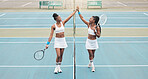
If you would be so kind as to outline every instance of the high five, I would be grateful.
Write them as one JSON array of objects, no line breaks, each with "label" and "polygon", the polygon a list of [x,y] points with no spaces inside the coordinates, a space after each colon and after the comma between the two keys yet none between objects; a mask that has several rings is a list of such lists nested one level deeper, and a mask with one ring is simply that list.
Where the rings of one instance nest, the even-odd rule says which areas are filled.
[{"label": "high five", "polygon": [[54,48],[55,48],[57,56],[56,59],[56,66],[54,72],[55,74],[63,72],[62,71],[60,67],[61,64],[64,51],[65,48],[68,47],[66,41],[64,34],[65,24],[74,14],[78,11],[79,16],[83,22],[87,25],[88,29],[88,37],[86,43],[86,48],[88,51],[89,55],[89,59],[90,61],[88,67],[92,67],[92,72],[96,71],[95,70],[95,67],[93,61],[96,48],[97,50],[98,48],[97,37],[99,38],[101,33],[100,24],[98,23],[99,21],[99,17],[97,16],[92,16],[89,20],[89,22],[86,21],[82,16],[79,10],[79,7],[76,8],[78,9],[74,11],[68,18],[63,21],[62,20],[60,16],[58,14],[54,13],[53,16],[53,17],[56,22],[56,23],[51,26],[51,31],[50,36],[48,40],[46,45],[46,49],[47,49],[52,39],[54,31],[56,34],[54,44]]}]

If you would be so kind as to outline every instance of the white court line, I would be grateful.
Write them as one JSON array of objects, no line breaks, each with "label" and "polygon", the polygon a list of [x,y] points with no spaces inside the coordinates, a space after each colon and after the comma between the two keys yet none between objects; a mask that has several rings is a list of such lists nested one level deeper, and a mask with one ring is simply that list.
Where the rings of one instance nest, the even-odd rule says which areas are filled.
[{"label": "white court line", "polygon": [[[148,36],[103,36],[100,38],[148,38]],[[36,38],[41,39],[45,38],[48,39],[50,37],[0,37],[0,39],[7,39],[5,38],[10,39],[15,39],[13,38],[17,39],[15,38],[19,39],[23,39],[21,38],[28,39],[32,39]],[[75,38],[87,38],[87,36],[78,36]],[[73,36],[67,36],[66,38],[68,39],[69,38],[73,38]],[[41,43],[43,43],[42,41]],[[54,37],[53,38],[54,40]]]},{"label": "white court line", "polygon": [[[95,65],[95,67],[148,67],[148,65]],[[77,67],[88,67],[88,65],[77,65]]]},{"label": "white court line", "polygon": [[[145,1],[141,2],[138,1],[136,2],[137,1],[131,2],[124,1],[124,3],[148,3],[148,1],[144,2]],[[114,2],[102,1],[107,4],[112,3],[117,3],[115,2]],[[129,0],[129,1],[130,1],[131,0]]]},{"label": "white court line", "polygon": [[[148,41],[98,41],[98,43],[148,43]],[[0,44],[40,44],[45,43],[47,42],[0,42]],[[85,39],[84,41],[77,41],[74,43],[82,44],[86,43]],[[73,41],[67,41],[67,43],[72,43],[73,45]],[[55,42],[50,42],[53,43]]]},{"label": "white court line", "polygon": [[6,14],[4,13],[0,15],[0,17],[4,16]]},{"label": "white court line", "polygon": [[[39,13],[39,15],[43,14],[50,15],[54,13],[54,12],[26,12],[28,13],[24,12],[13,12],[15,13],[4,12],[10,14],[15,14],[13,15],[18,14],[24,14],[29,15],[27,14],[31,15],[30,14],[34,15],[38,15]],[[139,11],[125,12],[114,12],[108,11],[109,14],[117,14],[115,15],[120,14],[134,14],[132,15],[136,14],[134,15],[141,14],[142,12],[139,13]],[[95,11],[93,12],[97,12],[92,14],[92,12],[88,11],[89,12],[83,11],[80,12],[83,14],[94,15],[98,14],[96,15],[100,15],[108,12],[99,12]],[[60,15],[71,14],[72,13],[72,9],[71,11],[66,11],[68,12],[63,11],[59,10],[61,11],[55,11],[58,12],[59,12]],[[116,3],[117,3],[117,2],[116,1]]]},{"label": "white court line", "polygon": [[[141,19],[148,19],[148,17],[106,17],[109,19],[138,19],[136,18]],[[30,20],[34,19],[36,20],[43,19],[48,19],[46,20],[52,19],[53,21],[53,18],[0,18],[1,19],[11,19],[9,20],[14,19],[32,19]],[[85,19],[89,19],[91,17],[85,17]],[[67,17],[63,17],[61,18],[65,18]],[[80,17],[75,17],[78,18]]]},{"label": "white court line", "polygon": [[123,6],[127,6],[127,5],[118,1],[117,2],[117,3],[123,5]]},{"label": "white court line", "polygon": [[[127,3],[148,3],[148,1],[146,2],[138,2],[140,1],[136,2],[137,1],[133,2],[124,2]],[[129,1],[130,1],[131,0],[129,0]]]},{"label": "white court line", "polygon": [[[16,25],[0,25],[1,26],[50,26],[54,24],[31,24],[25,25],[19,24],[21,25],[18,24]],[[74,25],[72,24],[65,24],[68,25]],[[83,24],[77,24],[80,25],[85,25]]]},{"label": "white court line", "polygon": [[[55,67],[55,65],[0,65],[0,68],[50,68]],[[148,65],[95,65],[95,67],[121,67],[119,68],[128,67],[148,67]],[[61,65],[61,67],[73,67],[73,65]],[[76,65],[76,67],[88,67],[88,65]]]},{"label": "white court line", "polygon": [[148,16],[148,14],[146,13],[142,13],[147,16]]},{"label": "white court line", "polygon": [[127,26],[148,26],[148,24],[106,24],[104,25],[113,26],[118,26],[122,25]]},{"label": "white court line", "polygon": [[[19,68],[30,67],[55,67],[55,65],[26,65],[28,66],[22,65],[23,66],[17,65],[12,65],[14,66],[8,65],[1,65],[0,68],[14,68],[21,67]],[[60,66],[63,67],[72,67],[74,65],[62,65],[64,66]]]},{"label": "white court line", "polygon": [[1,2],[5,2],[9,0],[4,0]]},{"label": "white court line", "polygon": [[[0,28],[0,30],[5,29],[3,30],[8,29],[24,29],[22,30],[26,29],[30,29],[28,30],[32,29],[34,30],[37,29],[49,29],[50,31],[50,26],[48,27],[31,27],[27,28],[23,27],[14,27],[16,28],[12,27],[8,27],[10,28],[5,27],[4,29],[4,27],[0,26],[1,27],[3,28]],[[116,28],[117,29],[118,28],[122,29],[120,28],[124,29],[128,29],[126,28],[133,29],[145,29],[143,28],[147,29],[148,27],[133,27],[135,26],[131,27],[121,27],[123,26],[119,27],[114,26],[110,27],[100,27],[103,28],[109,28],[107,29],[111,28],[109,29]],[[84,26],[82,27],[75,27],[81,29],[86,29],[87,27],[88,26]],[[67,26],[64,28],[68,28],[72,29],[72,27],[67,27]],[[147,37],[145,36],[140,36],[141,37]],[[134,37],[133,35],[132,37]],[[104,37],[104,36],[103,35],[103,37]],[[113,36],[112,35],[112,37],[113,37]],[[137,37],[137,36],[136,35],[136,37]],[[139,37],[139,36],[138,36],[138,37]]]},{"label": "white court line", "polygon": [[[18,24],[16,25],[0,25],[0,27],[2,27],[7,26],[5,27],[10,26],[17,26],[21,27],[28,26],[38,26],[36,27],[40,26],[38,27],[43,26],[52,26],[54,24],[30,24],[26,25],[20,24],[21,25]],[[148,24],[105,24],[106,27],[106,25],[111,26],[118,26],[122,25],[127,26],[148,26]],[[85,24],[76,24],[76,26],[85,26]],[[66,24],[66,26],[70,26],[74,24]]]},{"label": "white court line", "polygon": [[24,7],[32,3],[33,2],[29,2],[23,5],[20,6]]}]

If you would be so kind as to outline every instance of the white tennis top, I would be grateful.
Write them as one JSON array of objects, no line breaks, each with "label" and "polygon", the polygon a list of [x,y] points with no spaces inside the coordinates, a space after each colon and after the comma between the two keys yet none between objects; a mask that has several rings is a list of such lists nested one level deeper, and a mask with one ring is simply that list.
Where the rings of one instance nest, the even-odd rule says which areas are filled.
[{"label": "white tennis top", "polygon": [[55,22],[55,28],[56,26],[55,30],[55,33],[59,33],[64,32],[65,29],[62,23],[63,22],[59,22],[61,23],[61,27],[58,27]]},{"label": "white tennis top", "polygon": [[95,35],[94,30],[92,30],[89,26],[88,30],[88,34]]}]

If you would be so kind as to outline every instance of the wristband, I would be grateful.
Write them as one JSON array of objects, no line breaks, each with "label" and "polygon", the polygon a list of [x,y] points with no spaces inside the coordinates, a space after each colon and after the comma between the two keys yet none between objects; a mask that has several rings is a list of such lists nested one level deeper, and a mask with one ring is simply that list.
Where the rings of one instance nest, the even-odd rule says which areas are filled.
[{"label": "wristband", "polygon": [[49,43],[51,42],[47,42],[47,45],[51,44]]},{"label": "wristband", "polygon": [[79,15],[82,13],[78,12]]}]

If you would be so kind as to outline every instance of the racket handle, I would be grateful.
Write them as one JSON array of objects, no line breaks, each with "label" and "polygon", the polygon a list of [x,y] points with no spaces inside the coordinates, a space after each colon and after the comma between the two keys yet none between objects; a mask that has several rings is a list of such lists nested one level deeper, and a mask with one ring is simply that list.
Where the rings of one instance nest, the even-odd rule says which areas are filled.
[{"label": "racket handle", "polygon": [[45,49],[48,49],[49,45],[46,45]]}]

